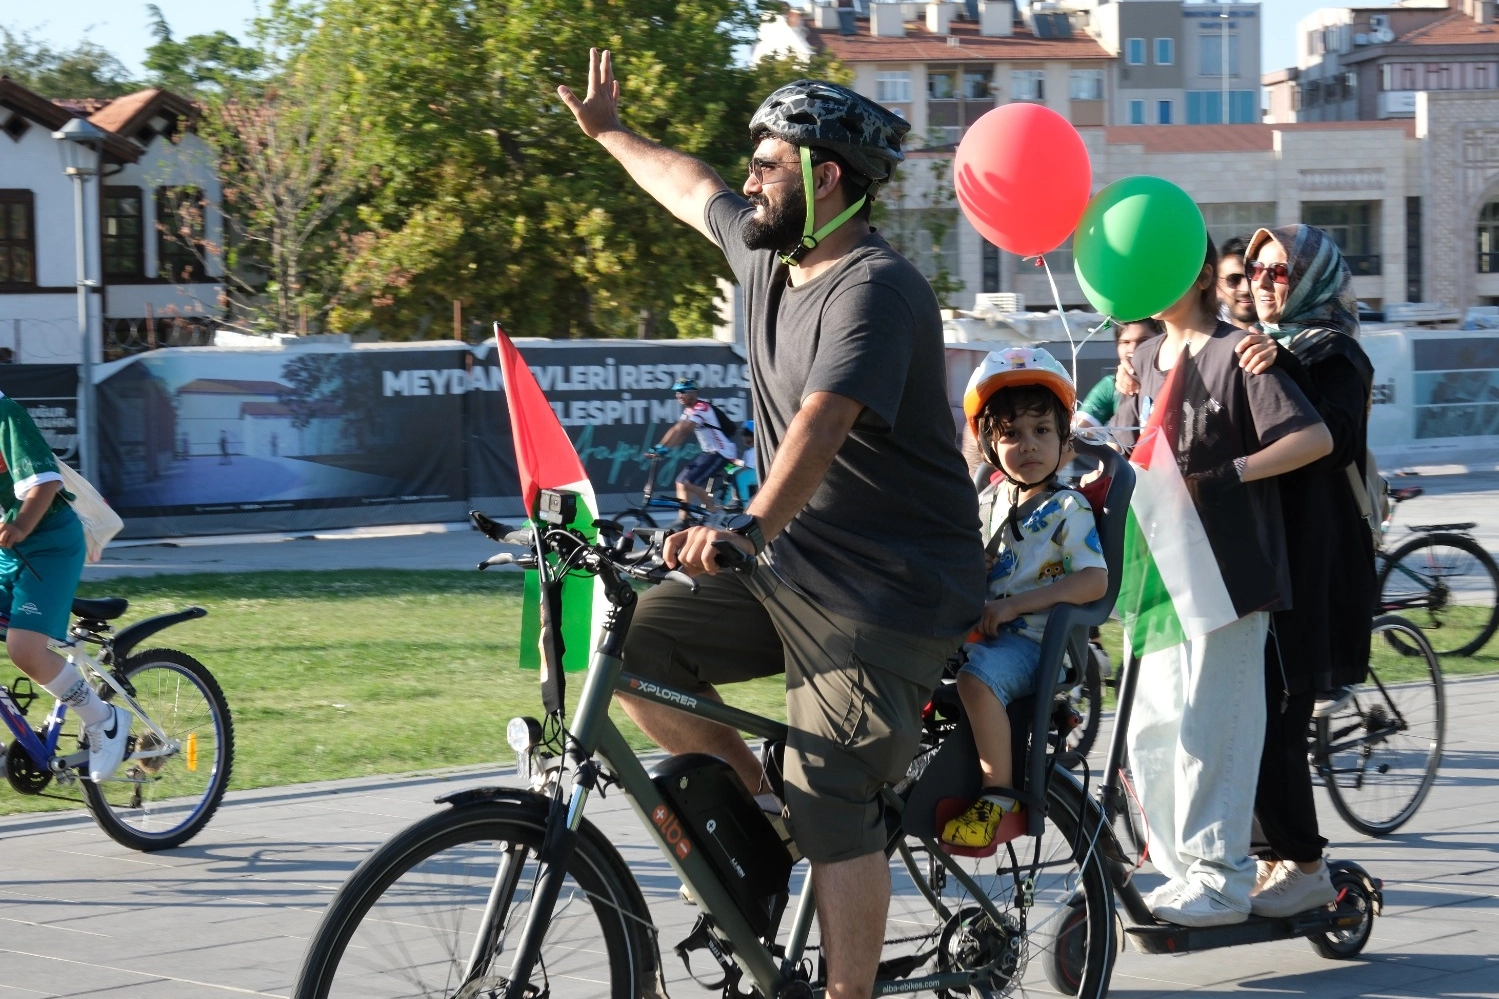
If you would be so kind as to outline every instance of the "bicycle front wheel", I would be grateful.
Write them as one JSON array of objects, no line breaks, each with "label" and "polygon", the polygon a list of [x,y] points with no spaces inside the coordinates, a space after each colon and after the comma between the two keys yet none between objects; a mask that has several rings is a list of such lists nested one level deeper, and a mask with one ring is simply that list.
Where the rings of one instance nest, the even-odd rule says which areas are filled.
[{"label": "bicycle front wheel", "polygon": [[631,508],[613,518],[621,527],[624,535],[633,535],[634,531],[640,528],[654,528],[658,526],[652,516],[640,508]]},{"label": "bicycle front wheel", "polygon": [[[945,869],[918,839],[904,838],[891,860],[892,896],[881,969],[909,968],[908,976],[976,970],[993,965],[993,971],[974,982],[969,994],[983,999],[1055,989],[1069,996],[1099,999],[1107,993],[1117,946],[1111,887],[1099,842],[1109,834],[1072,775],[1059,769],[1052,777],[1045,825],[1040,840],[1022,835],[987,857],[953,856],[969,883]],[[978,901],[981,893],[998,913],[997,921]],[[942,907],[938,911],[922,890],[931,891]]]},{"label": "bicycle front wheel", "polygon": [[[119,844],[146,852],[178,847],[204,828],[219,806],[229,783],[233,758],[233,722],[223,692],[207,668],[187,653],[166,649],[152,649],[135,654],[123,664],[122,671],[134,690],[133,701],[166,737],[166,743],[140,719],[134,719],[126,762],[114,777],[97,785],[87,780],[81,781],[87,806],[102,830]],[[165,750],[165,754],[130,760],[130,754]]]},{"label": "bicycle front wheel", "polygon": [[[1421,630],[1402,618],[1389,615],[1375,619],[1368,680],[1354,689],[1353,696],[1326,717],[1315,719],[1316,765],[1336,810],[1351,827],[1374,838],[1394,832],[1416,812],[1434,784],[1440,762],[1445,720],[1442,676],[1438,659]],[[1396,650],[1415,649],[1414,658]]]},{"label": "bicycle front wheel", "polygon": [[[514,949],[519,942],[543,868],[537,857],[545,835],[547,803],[538,797],[531,801],[494,800],[445,809],[405,830],[365,860],[335,896],[310,942],[294,993],[295,999],[372,999],[505,995]],[[633,999],[647,990],[650,917],[623,861],[593,825],[584,820],[526,994],[549,996]]]},{"label": "bicycle front wheel", "polygon": [[[1420,535],[1406,542],[1385,559],[1378,580],[1381,608],[1406,616],[1422,628],[1437,655],[1471,655],[1481,649],[1499,628],[1499,570],[1492,557],[1474,541],[1464,535],[1437,533]],[[1417,649],[1394,633],[1386,638],[1407,655],[1417,655]]]}]

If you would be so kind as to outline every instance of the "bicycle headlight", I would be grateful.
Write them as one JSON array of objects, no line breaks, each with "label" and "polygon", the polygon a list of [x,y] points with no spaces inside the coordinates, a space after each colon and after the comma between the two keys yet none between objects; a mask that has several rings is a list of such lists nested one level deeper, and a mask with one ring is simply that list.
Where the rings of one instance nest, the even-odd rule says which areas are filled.
[{"label": "bicycle headlight", "polygon": [[522,756],[539,745],[542,737],[542,730],[540,722],[533,718],[521,716],[511,719],[507,726],[506,733],[507,743],[517,754]]}]

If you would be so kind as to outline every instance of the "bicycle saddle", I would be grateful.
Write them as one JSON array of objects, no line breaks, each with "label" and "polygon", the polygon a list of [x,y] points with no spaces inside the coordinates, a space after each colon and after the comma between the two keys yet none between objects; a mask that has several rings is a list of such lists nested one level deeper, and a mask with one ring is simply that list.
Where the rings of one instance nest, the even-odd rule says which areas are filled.
[{"label": "bicycle saddle", "polygon": [[72,613],[79,618],[96,621],[110,621],[124,614],[129,605],[128,599],[115,597],[88,599],[75,597],[72,603]]}]

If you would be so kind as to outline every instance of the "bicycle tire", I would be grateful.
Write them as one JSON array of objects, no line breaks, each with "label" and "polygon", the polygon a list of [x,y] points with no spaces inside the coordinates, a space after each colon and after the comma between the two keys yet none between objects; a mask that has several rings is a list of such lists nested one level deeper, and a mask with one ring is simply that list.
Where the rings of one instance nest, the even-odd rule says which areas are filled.
[{"label": "bicycle tire", "polygon": [[[1379,837],[1393,833],[1414,815],[1433,786],[1440,763],[1445,724],[1445,703],[1440,662],[1419,627],[1404,619],[1389,614],[1375,620],[1369,679],[1357,687],[1348,703],[1327,717],[1314,719],[1316,768],[1338,814],[1352,827],[1366,836]],[[1417,649],[1426,675],[1410,680],[1399,679],[1393,667],[1406,664],[1407,656],[1381,651],[1396,645]]]},{"label": "bicycle tire", "polygon": [[[1024,912],[1026,932],[1015,951],[1018,966],[975,983],[968,995],[988,999],[1036,988],[1044,990],[1046,980],[1066,995],[1100,999],[1107,993],[1117,949],[1112,887],[1105,862],[1094,836],[1099,821],[1072,774],[1058,768],[1053,776],[1041,846],[1040,866],[1034,871],[1033,902]],[[1014,937],[1021,915],[1021,895],[1035,855],[1036,840],[1022,835],[987,858],[953,857],[990,899],[1008,925],[997,930],[966,887],[949,873],[941,882],[926,881],[953,915],[946,923],[936,919],[930,903],[921,896],[904,858],[898,853],[891,858],[892,897],[881,967],[899,963],[907,952],[932,954],[937,971],[970,970],[983,965]],[[924,858],[929,876],[934,866],[920,841],[907,837],[904,845],[919,865]],[[918,965],[909,969],[912,976],[925,973],[929,966]]]},{"label": "bicycle tire", "polygon": [[655,519],[642,508],[629,508],[612,519],[621,526],[623,534],[630,536],[639,527],[652,528],[657,527]]},{"label": "bicycle tire", "polygon": [[[98,785],[88,780],[81,781],[87,807],[102,830],[122,846],[145,852],[174,848],[188,841],[208,823],[221,803],[232,773],[234,741],[233,720],[224,694],[209,670],[193,657],[177,650],[157,648],[133,654],[122,666],[122,671],[135,689],[134,700],[170,739],[181,741],[182,751],[156,760],[127,761],[120,774]],[[134,751],[150,747],[156,737],[138,719],[132,723]]]},{"label": "bicycle tire", "polygon": [[1085,758],[1095,744],[1100,727],[1103,708],[1103,683],[1101,673],[1091,648],[1087,646],[1087,663],[1084,669],[1083,682],[1070,689],[1069,695],[1074,707],[1082,717],[1082,723],[1069,734],[1064,749]]},{"label": "bicycle tire", "polygon": [[[332,999],[454,994],[461,984],[468,988],[460,994],[487,995],[486,983],[503,989],[503,948],[512,930],[518,940],[530,891],[537,874],[534,852],[545,839],[549,800],[526,792],[507,792],[512,797],[479,801],[445,809],[407,828],[370,855],[338,890],[310,940],[293,995],[297,999]],[[629,999],[645,994],[654,964],[649,913],[633,877],[615,849],[591,822],[581,822],[578,838],[535,973],[545,977],[544,991],[553,997],[596,996]],[[478,934],[466,922],[480,923],[502,874],[513,873],[503,914],[482,979],[466,983],[463,967],[471,960]],[[497,867],[494,857],[517,859],[520,866]]]},{"label": "bicycle tire", "polygon": [[[1499,629],[1499,568],[1492,557],[1471,538],[1460,534],[1433,533],[1414,536],[1385,557],[1377,580],[1381,607],[1408,617],[1427,632],[1427,638],[1438,655],[1472,655],[1481,649]],[[1415,655],[1414,646],[1397,646],[1404,654]],[[1453,617],[1473,617],[1473,621],[1454,622]],[[1473,612],[1453,612],[1458,608],[1474,608]]]}]

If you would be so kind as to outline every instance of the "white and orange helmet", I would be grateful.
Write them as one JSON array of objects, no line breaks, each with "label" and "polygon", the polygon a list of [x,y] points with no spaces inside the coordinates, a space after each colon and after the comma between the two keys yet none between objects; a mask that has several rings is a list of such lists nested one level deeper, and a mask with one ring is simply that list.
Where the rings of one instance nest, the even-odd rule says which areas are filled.
[{"label": "white and orange helmet", "polygon": [[1072,414],[1076,404],[1076,390],[1068,371],[1044,348],[1017,347],[988,353],[970,377],[963,401],[964,412],[973,436],[983,444],[977,421],[978,415],[995,392],[1002,388],[1029,385],[1046,387],[1061,400],[1068,414]]}]

